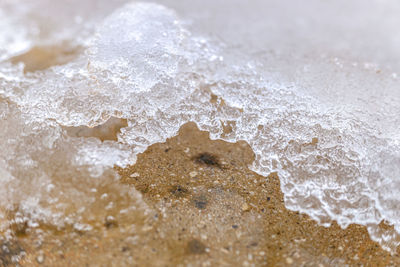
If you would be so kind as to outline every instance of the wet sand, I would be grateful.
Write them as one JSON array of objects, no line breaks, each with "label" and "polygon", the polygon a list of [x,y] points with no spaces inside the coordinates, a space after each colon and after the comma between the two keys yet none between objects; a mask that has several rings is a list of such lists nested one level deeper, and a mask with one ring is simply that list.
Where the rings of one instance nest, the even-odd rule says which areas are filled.
[{"label": "wet sand", "polygon": [[329,228],[322,227],[305,215],[285,209],[277,173],[273,173],[265,178],[247,169],[254,157],[250,147],[244,142],[233,144],[221,141],[211,141],[206,132],[199,131],[193,123],[182,127],[178,136],[170,139],[165,143],[153,145],[138,157],[136,165],[123,169],[117,169],[122,178],[121,182],[136,188],[142,195],[143,204],[146,208],[144,213],[138,211],[135,235],[128,238],[125,229],[133,226],[106,218],[102,225],[93,231],[79,232],[69,229],[61,230],[42,225],[38,231],[31,232],[24,226],[13,227],[14,239],[0,245],[0,266],[13,266],[13,256],[20,255],[19,266],[291,266],[400,266],[399,254],[392,256],[369,238],[366,228],[355,224],[343,230],[335,223]]}]

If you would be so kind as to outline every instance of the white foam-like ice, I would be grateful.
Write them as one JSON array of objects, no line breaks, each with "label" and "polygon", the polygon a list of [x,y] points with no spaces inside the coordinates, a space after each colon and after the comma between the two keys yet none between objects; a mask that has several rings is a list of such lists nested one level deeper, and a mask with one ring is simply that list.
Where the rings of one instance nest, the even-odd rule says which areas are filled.
[{"label": "white foam-like ice", "polygon": [[[16,209],[33,224],[38,221],[58,225],[71,224],[88,230],[92,222],[108,214],[90,214],[89,210],[103,195],[101,188],[112,187],[109,198],[116,200],[122,193],[124,203],[118,206],[126,208],[131,200],[144,209],[140,195],[113,181],[116,175],[112,168],[134,163],[137,155],[153,144],[175,135],[182,124],[193,120],[202,129],[210,132],[212,138],[233,142],[244,140],[251,146],[256,156],[252,169],[265,176],[274,171],[278,171],[287,208],[306,213],[325,226],[336,220],[343,228],[352,223],[366,225],[372,238],[385,248],[393,251],[400,243],[400,225],[399,221],[400,189],[400,99],[399,82],[392,70],[356,61],[351,56],[341,58],[324,54],[308,55],[284,52],[247,53],[247,49],[218,44],[190,32],[187,26],[172,9],[157,4],[143,3],[130,3],[116,10],[104,19],[99,15],[98,24],[81,22],[74,31],[65,31],[53,41],[56,46],[60,40],[76,40],[74,35],[80,33],[79,46],[85,47],[72,62],[33,73],[24,73],[21,64],[12,64],[5,60],[0,63],[0,115],[1,123],[0,166],[1,196],[0,220],[4,209]],[[108,120],[111,116],[126,119],[128,123],[118,136],[118,142],[68,136],[64,127],[97,126]],[[24,24],[24,29],[15,28],[18,45],[34,46],[36,41],[26,36],[29,26]],[[394,226],[394,230],[382,230],[378,225],[383,221]],[[0,44],[8,42],[7,36],[0,31]],[[17,53],[6,45],[4,50],[11,56]],[[85,218],[83,212],[88,212],[90,219]],[[111,209],[115,216],[120,211]],[[229,125],[231,132],[224,131]]]},{"label": "white foam-like ice", "polygon": [[[182,44],[185,40],[185,33],[175,13],[171,10],[159,5],[153,4],[144,5],[140,8],[136,8],[138,4],[133,3],[114,13],[105,19],[97,34],[98,38],[93,45],[93,55],[90,59],[90,63],[96,68],[106,71],[111,71],[112,79],[117,82],[124,82],[130,84],[133,90],[146,90],[152,87],[156,84],[165,76],[174,77],[178,70],[179,58],[179,54],[185,51]],[[120,25],[124,25],[123,29]]]}]

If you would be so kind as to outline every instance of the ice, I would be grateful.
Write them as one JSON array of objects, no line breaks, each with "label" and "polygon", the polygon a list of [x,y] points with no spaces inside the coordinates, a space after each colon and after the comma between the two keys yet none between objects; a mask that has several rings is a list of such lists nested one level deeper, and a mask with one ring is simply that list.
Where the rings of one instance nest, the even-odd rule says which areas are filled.
[{"label": "ice", "polygon": [[[268,7],[283,8],[273,1],[259,2],[240,7],[229,6],[224,18],[194,17],[194,26],[182,18],[194,12],[186,4],[176,7],[183,15],[161,4],[135,2],[122,5],[122,1],[73,1],[73,6],[67,1],[39,1],[25,5],[18,1],[4,1],[0,6],[0,54],[0,117],[1,123],[0,164],[0,230],[5,232],[9,225],[21,220],[33,225],[40,223],[89,231],[100,221],[111,216],[128,224],[149,213],[138,191],[115,182],[118,178],[113,166],[123,167],[135,163],[137,155],[153,144],[174,136],[183,124],[193,120],[202,129],[210,132],[212,138],[235,142],[244,139],[252,148],[256,157],[251,169],[263,175],[278,171],[287,208],[304,212],[325,226],[337,221],[343,228],[354,222],[367,226],[370,236],[391,252],[400,244],[399,204],[400,154],[400,96],[397,64],[390,57],[398,58],[398,54],[389,48],[398,44],[399,29],[393,26],[399,19],[390,12],[382,25],[372,25],[372,34],[383,28],[392,32],[382,45],[365,32],[357,33],[357,27],[365,29],[364,21],[368,16],[369,9],[362,7],[349,30],[343,25],[325,4],[318,15],[295,4],[283,14],[290,22],[279,28],[280,19]],[[26,71],[27,63],[37,47],[63,47],[71,46],[74,55],[41,68]],[[109,120],[127,121],[115,138],[103,139],[95,131]],[[254,29],[248,29],[249,9],[269,13],[268,23],[253,21]],[[209,12],[220,14],[221,3],[212,4],[194,0],[200,15],[206,7],[212,7]],[[386,10],[398,10],[397,4],[382,4],[378,15],[369,21],[376,22]],[[226,18],[238,27],[220,31],[221,36],[214,36]],[[43,18],[57,18],[56,14],[63,14],[55,25],[43,25]],[[316,19],[334,29],[326,32],[313,24]],[[394,230],[383,230],[378,226],[382,221],[394,226]],[[343,42],[331,47],[328,41],[344,36]],[[353,4],[350,14],[363,4],[358,2]],[[331,7],[338,12],[343,1]],[[316,37],[318,53],[311,48]],[[11,211],[14,215],[8,220],[1,220]],[[369,54],[376,64],[365,62]],[[93,12],[92,5],[100,5],[99,11]],[[313,1],[311,5],[316,9],[322,5]],[[44,13],[39,12],[45,6],[52,7]],[[315,32],[309,33],[309,27],[316,27]],[[86,134],[75,134],[85,128]],[[13,24],[18,17],[23,22]],[[361,42],[348,33],[356,34]],[[267,37],[257,36],[262,31]],[[294,43],[303,38],[304,43]]]},{"label": "ice", "polygon": [[111,71],[109,78],[117,82],[132,83],[133,90],[146,90],[152,87],[157,83],[165,76],[174,78],[178,70],[179,54],[183,51],[182,44],[185,40],[185,33],[175,13],[171,10],[159,5],[153,4],[147,4],[133,3],[125,6],[105,19],[98,31],[98,37],[93,46],[93,57],[91,57],[90,64],[105,71]]}]

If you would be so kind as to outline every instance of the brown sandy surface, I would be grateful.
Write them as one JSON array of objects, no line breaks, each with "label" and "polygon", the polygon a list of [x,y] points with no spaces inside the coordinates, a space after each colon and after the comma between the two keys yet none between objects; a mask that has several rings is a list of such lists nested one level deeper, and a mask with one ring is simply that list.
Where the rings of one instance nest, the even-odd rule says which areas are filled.
[{"label": "brown sandy surface", "polygon": [[285,208],[277,174],[273,173],[267,177],[263,177],[249,170],[248,165],[253,161],[253,154],[249,146],[243,142],[233,144],[221,141],[211,141],[206,132],[199,131],[193,123],[183,126],[178,136],[170,139],[166,143],[151,145],[144,154],[139,155],[137,164],[125,169],[117,169],[122,177],[121,182],[135,187],[142,195],[146,211],[138,214],[135,235],[130,236],[123,230],[133,226],[106,218],[104,224],[92,231],[82,232],[65,229],[59,231],[42,225],[39,232],[31,232],[24,227],[18,226],[13,230],[16,237],[11,242],[3,242],[0,247],[0,265],[13,265],[12,256],[20,255],[20,266],[226,266],[362,266],[399,266],[400,262],[398,255],[392,256],[377,244],[370,240],[366,228],[354,224],[344,230],[335,224],[328,228],[322,227],[305,215],[290,211]]}]

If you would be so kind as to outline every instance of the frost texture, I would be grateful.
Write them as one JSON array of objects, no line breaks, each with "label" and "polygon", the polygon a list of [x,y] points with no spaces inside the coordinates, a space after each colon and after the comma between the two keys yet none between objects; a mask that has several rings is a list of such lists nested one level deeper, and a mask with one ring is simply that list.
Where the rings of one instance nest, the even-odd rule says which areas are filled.
[{"label": "frost texture", "polygon": [[93,45],[93,56],[90,61],[94,66],[106,71],[111,69],[112,80],[126,80],[132,83],[132,90],[145,90],[152,87],[164,76],[174,77],[178,70],[179,53],[184,50],[182,46],[184,39],[184,31],[174,12],[161,6],[154,4],[145,5],[141,8],[137,8],[137,4],[126,5],[120,12],[114,13],[105,20],[102,27],[98,30],[98,38]]},{"label": "frost texture", "polygon": [[[90,230],[92,222],[109,215],[126,214],[127,210],[145,209],[138,193],[114,182],[117,178],[112,166],[124,166],[135,163],[136,155],[142,152],[150,145],[174,136],[183,123],[194,121],[201,129],[209,131],[212,138],[234,142],[242,139],[250,144],[256,156],[252,169],[265,176],[274,171],[278,171],[287,208],[304,212],[325,226],[336,220],[343,228],[352,223],[366,225],[372,238],[388,250],[394,250],[400,243],[399,207],[400,203],[400,104],[399,82],[394,73],[378,73],[378,66],[333,57],[319,56],[302,58],[302,69],[297,69],[279,55],[265,53],[269,59],[247,54],[239,49],[228,48],[190,33],[184,23],[173,10],[157,4],[143,3],[128,3],[103,19],[101,14],[95,18],[85,17],[101,24],[95,27],[90,23],[74,24],[75,30],[62,33],[62,40],[74,39],[74,34],[79,34],[77,46],[85,47],[75,60],[61,66],[54,66],[46,70],[23,74],[23,64],[10,64],[5,57],[0,66],[0,104],[1,134],[0,165],[1,196],[0,219],[5,216],[2,210],[15,210],[33,225],[42,222],[59,226],[72,225],[80,229]],[[121,129],[117,142],[68,136],[65,127],[96,126],[105,122],[111,117],[127,119],[128,126]],[[25,49],[38,44],[25,33],[31,31],[24,23],[24,29],[16,29],[18,39],[10,41],[6,34],[2,33],[0,43],[9,57],[20,50],[12,51],[13,41]],[[98,199],[108,200],[109,213],[83,215],[96,205]],[[383,230],[377,226],[383,221],[394,226],[394,230]],[[270,70],[268,64],[279,64],[282,71]],[[117,201],[123,202],[115,207],[109,203]],[[56,44],[61,39],[48,37]],[[16,14],[6,17],[5,23]]]}]

